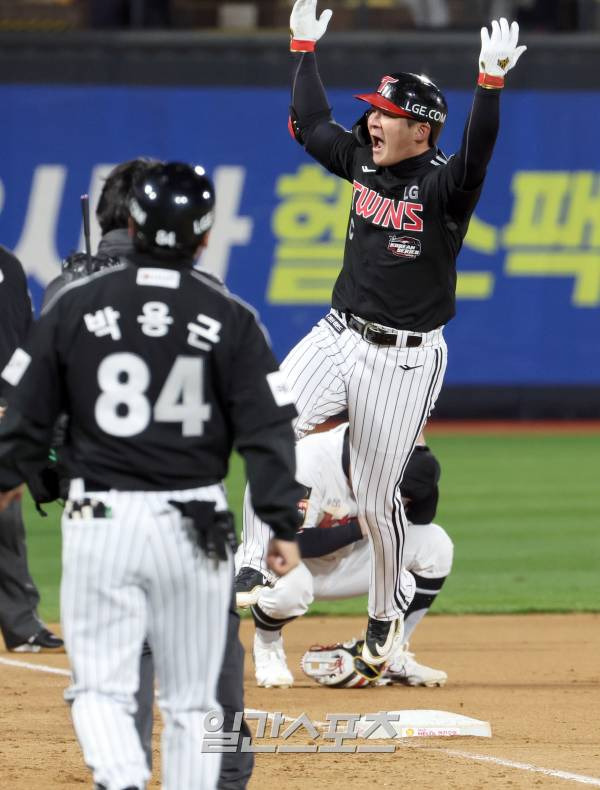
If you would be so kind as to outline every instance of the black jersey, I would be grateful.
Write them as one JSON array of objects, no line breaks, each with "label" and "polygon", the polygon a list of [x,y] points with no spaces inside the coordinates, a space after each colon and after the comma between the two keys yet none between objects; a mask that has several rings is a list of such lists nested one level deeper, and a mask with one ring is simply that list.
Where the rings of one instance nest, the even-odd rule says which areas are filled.
[{"label": "black jersey", "polygon": [[434,148],[392,167],[375,168],[369,147],[359,146],[350,133],[342,133],[332,148],[327,167],[353,182],[353,193],[344,254],[344,264],[335,284],[332,300],[333,307],[391,327],[427,332],[448,322],[455,313],[456,261],[479,190],[473,190],[468,201],[463,200],[454,208],[452,199],[455,188],[452,171],[443,155]]},{"label": "black jersey", "polygon": [[292,101],[297,122],[307,151],[330,171],[352,183],[353,191],[342,267],[333,291],[332,304],[334,308],[394,328],[425,332],[443,325],[455,315],[456,259],[480,193],[485,170],[493,149],[498,127],[498,91],[477,88],[472,110],[466,126],[462,146],[457,155],[448,159],[435,146],[419,156],[403,160],[395,166],[377,167],[372,160],[371,145],[361,145],[354,135],[332,122],[312,52],[294,56],[296,63]]},{"label": "black jersey", "polygon": [[26,275],[21,264],[17,258],[4,247],[0,246],[0,308],[1,320],[0,343],[0,371],[6,365],[16,347],[23,342],[32,321],[32,307],[27,285]]},{"label": "black jersey", "polygon": [[[26,480],[37,463],[42,463],[58,413],[67,413],[70,422],[61,457],[70,478],[84,478],[88,490],[185,490],[221,481],[226,475],[230,452],[235,445],[245,457],[255,508],[277,533],[291,535],[296,528],[299,488],[293,480],[294,456],[291,423],[296,413],[264,333],[252,310],[209,277],[192,269],[191,263],[177,268],[158,263],[152,257],[135,253],[129,260],[67,285],[49,301],[28,340],[2,375],[14,388],[5,423],[0,428],[0,486],[11,487],[19,475]],[[4,474],[11,455],[20,460],[11,477]]]}]

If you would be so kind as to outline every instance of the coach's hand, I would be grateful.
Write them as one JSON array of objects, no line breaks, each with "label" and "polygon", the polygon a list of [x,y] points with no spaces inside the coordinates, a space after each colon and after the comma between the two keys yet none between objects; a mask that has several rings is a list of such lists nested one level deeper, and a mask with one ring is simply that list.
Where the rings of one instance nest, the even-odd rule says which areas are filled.
[{"label": "coach's hand", "polygon": [[267,564],[270,569],[280,576],[284,575],[300,564],[300,554],[297,542],[294,540],[291,541],[272,538],[269,544],[267,556]]},{"label": "coach's hand", "polygon": [[527,47],[523,45],[518,46],[519,26],[515,20],[510,26],[505,18],[491,21],[491,35],[486,27],[481,28],[481,51],[479,57],[479,66],[480,70],[479,83],[485,87],[496,88],[503,87],[505,74],[514,66]]},{"label": "coach's hand", "polygon": [[290,18],[291,38],[290,50],[303,52],[314,51],[316,42],[324,35],[333,12],[329,9],[324,10],[318,19],[316,15],[317,0],[296,0],[293,7]]}]

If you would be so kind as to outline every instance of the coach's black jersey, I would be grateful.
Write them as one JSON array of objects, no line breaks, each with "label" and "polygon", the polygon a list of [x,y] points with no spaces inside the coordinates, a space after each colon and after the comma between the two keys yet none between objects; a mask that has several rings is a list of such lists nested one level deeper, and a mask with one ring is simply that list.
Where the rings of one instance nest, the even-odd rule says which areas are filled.
[{"label": "coach's black jersey", "polygon": [[297,55],[292,101],[306,150],[329,170],[353,184],[352,200],[346,238],[343,266],[334,287],[332,307],[390,327],[419,331],[429,331],[446,323],[455,313],[456,259],[480,193],[485,170],[494,145],[498,122],[498,91],[487,91],[478,87],[460,152],[449,160],[435,147],[416,157],[405,160],[394,166],[378,167],[373,162],[370,145],[361,145],[354,135],[332,122],[313,54]]},{"label": "coach's black jersey", "polygon": [[221,481],[226,475],[229,455],[234,444],[245,457],[256,510],[281,535],[295,531],[300,488],[293,482],[294,466],[291,420],[297,415],[265,336],[252,310],[210,277],[192,269],[190,264],[180,268],[157,264],[150,256],[135,254],[128,261],[68,284],[47,304],[24,349],[19,350],[1,375],[15,387],[5,422],[0,428],[0,487],[16,483],[3,474],[10,453],[21,460],[16,469],[23,479],[38,461],[43,461],[57,415],[64,411],[69,417],[68,435],[60,455],[70,477],[83,477],[89,490],[163,490],[188,489]]},{"label": "coach's black jersey", "polygon": [[0,309],[1,319],[0,342],[0,370],[5,366],[17,346],[23,342],[32,321],[32,306],[28,291],[26,276],[22,266],[18,259],[4,247],[0,246]]}]

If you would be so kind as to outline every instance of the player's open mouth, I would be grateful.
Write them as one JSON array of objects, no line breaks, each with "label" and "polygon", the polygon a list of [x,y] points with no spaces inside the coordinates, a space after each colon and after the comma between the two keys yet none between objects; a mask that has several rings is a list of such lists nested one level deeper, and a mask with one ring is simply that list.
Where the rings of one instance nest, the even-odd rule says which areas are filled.
[{"label": "player's open mouth", "polygon": [[381,152],[383,148],[384,143],[382,138],[375,134],[371,134],[372,144],[372,149],[373,153]]}]

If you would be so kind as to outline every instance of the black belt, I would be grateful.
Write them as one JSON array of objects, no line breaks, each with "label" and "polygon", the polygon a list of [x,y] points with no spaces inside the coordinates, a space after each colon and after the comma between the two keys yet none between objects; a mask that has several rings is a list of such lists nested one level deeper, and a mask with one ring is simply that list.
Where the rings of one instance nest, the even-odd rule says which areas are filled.
[{"label": "black belt", "polygon": [[[379,329],[371,322],[362,321],[350,313],[345,314],[347,326],[356,331],[367,341],[375,344],[391,346],[395,346],[397,342],[397,331],[383,331]],[[411,348],[418,347],[422,344],[422,337],[418,335],[408,335],[405,340],[403,346]]]}]

